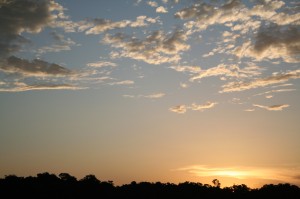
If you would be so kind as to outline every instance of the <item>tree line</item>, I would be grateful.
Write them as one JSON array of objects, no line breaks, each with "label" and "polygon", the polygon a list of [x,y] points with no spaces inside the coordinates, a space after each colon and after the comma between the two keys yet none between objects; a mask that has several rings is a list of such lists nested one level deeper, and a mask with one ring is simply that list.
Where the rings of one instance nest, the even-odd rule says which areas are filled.
[{"label": "tree line", "polygon": [[46,172],[37,174],[37,176],[19,177],[15,175],[8,175],[3,178],[0,178],[0,198],[31,198],[56,199],[98,198],[143,199],[180,199],[192,199],[201,198],[205,199],[226,198],[241,198],[245,199],[256,198],[269,198],[300,199],[300,187],[286,183],[284,184],[267,184],[259,188],[253,189],[244,184],[221,188],[219,180],[215,179],[212,181],[212,185],[195,182],[185,182],[176,184],[172,183],[150,182],[140,182],[138,183],[134,181],[129,184],[125,184],[120,186],[115,186],[113,181],[101,181],[97,179],[95,175],[90,174],[79,180],[67,173],[62,173],[57,175]]}]

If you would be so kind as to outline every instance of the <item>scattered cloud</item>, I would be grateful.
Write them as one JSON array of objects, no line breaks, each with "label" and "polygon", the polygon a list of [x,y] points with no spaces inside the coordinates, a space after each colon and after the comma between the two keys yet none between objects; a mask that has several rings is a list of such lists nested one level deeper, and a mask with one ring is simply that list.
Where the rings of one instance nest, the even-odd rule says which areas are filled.
[{"label": "scattered cloud", "polygon": [[209,102],[209,101],[204,104],[199,104],[193,103],[189,106],[190,105],[178,105],[170,108],[169,110],[176,113],[180,113],[180,114],[184,113],[188,110],[199,111],[204,111],[204,110],[213,108],[213,107],[218,104],[215,102]]},{"label": "scattered cloud", "polygon": [[275,84],[277,84],[289,81],[291,79],[296,79],[300,78],[300,70],[293,70],[295,71],[290,71],[285,73],[277,74],[274,75],[266,78],[259,78],[249,82],[230,82],[224,85],[223,86],[223,90],[220,92],[229,92],[242,91],[255,88],[263,87]]},{"label": "scattered cloud", "polygon": [[113,47],[121,51],[116,51],[111,54],[113,58],[127,57],[132,59],[139,60],[143,61],[147,63],[156,65],[164,63],[177,63],[181,58],[179,54],[180,52],[189,50],[190,46],[186,42],[187,38],[186,34],[182,31],[177,30],[172,33],[166,34],[162,31],[154,31],[143,40],[128,36],[121,33],[113,35],[106,34],[103,40],[104,44],[109,44]]},{"label": "scattered cloud", "polygon": [[29,61],[25,59],[21,59],[17,57],[13,56],[11,56],[0,67],[0,70],[6,73],[16,73],[20,74],[24,76],[34,76],[38,77],[53,76],[64,76],[74,74],[72,71],[57,64],[51,63],[38,59],[34,59],[33,61]]},{"label": "scattered cloud", "polygon": [[78,45],[78,44],[69,38],[65,39],[64,36],[64,35],[56,33],[57,32],[52,32],[51,35],[53,38],[55,42],[55,43],[49,46],[45,46],[38,49],[37,52],[38,54],[42,54],[50,52],[58,52],[62,51],[71,50],[71,46],[73,46]]},{"label": "scattered cloud", "polygon": [[107,84],[114,86],[112,85],[131,85],[135,83],[134,81],[130,80],[125,80],[123,81],[113,82]]},{"label": "scattered cloud", "polygon": [[206,78],[204,77],[219,76],[231,77],[240,78],[247,78],[259,75],[261,74],[260,72],[260,68],[256,66],[252,65],[253,66],[248,66],[242,69],[237,65],[233,64],[231,65],[219,64],[218,66],[210,68],[206,70],[202,70],[197,74],[199,75],[194,76],[189,80],[192,81],[199,79]]},{"label": "scattered cloud", "polygon": [[252,105],[256,107],[257,107],[271,111],[281,111],[284,109],[282,108],[286,108],[290,106],[287,104],[278,105],[266,106],[255,104]]},{"label": "scattered cloud", "polygon": [[147,4],[152,7],[158,7],[158,6],[157,2],[153,1],[148,1]]},{"label": "scattered cloud", "polygon": [[16,82],[14,83],[10,83],[3,85],[0,86],[0,92],[21,92],[33,90],[77,90],[86,89],[86,87],[79,87],[74,85],[66,84],[55,84],[49,83],[39,84],[27,85],[26,83],[20,82]]},{"label": "scattered cloud", "polygon": [[170,111],[181,114],[185,113],[187,111],[187,107],[184,105],[177,105],[177,106],[169,108]]},{"label": "scattered cloud", "polygon": [[160,92],[159,93],[155,93],[147,95],[123,95],[123,97],[128,98],[141,98],[154,99],[158,99],[163,97],[167,94]]},{"label": "scattered cloud", "polygon": [[127,20],[123,20],[114,22],[108,19],[96,18],[92,20],[82,21],[78,24],[80,24],[78,28],[79,31],[85,31],[85,34],[99,34],[110,30],[123,28],[128,27],[134,27],[132,28],[139,27],[143,27],[147,26],[152,23],[156,23],[157,19],[145,16],[138,16],[135,21]]},{"label": "scattered cloud", "polygon": [[156,8],[156,12],[159,13],[168,13],[167,9],[165,7],[161,6],[160,6]]},{"label": "scattered cloud", "polygon": [[92,62],[87,64],[87,66],[96,68],[107,67],[105,66],[112,67],[116,67],[117,65],[118,64],[108,61],[100,61],[96,62]]},{"label": "scattered cloud", "polygon": [[206,102],[205,104],[201,104],[201,105],[194,103],[188,108],[195,111],[203,111],[203,110],[212,108],[218,103],[214,102]]},{"label": "scattered cloud", "polygon": [[[9,1],[1,2],[0,23],[1,30],[0,35],[0,58],[9,56],[13,53],[19,51],[23,45],[29,42],[29,40],[20,34],[24,32],[33,33],[38,33],[47,26],[51,26],[54,21],[63,18],[63,7],[59,4],[53,1],[43,0],[38,1],[26,0],[21,1]],[[58,15],[53,13],[58,12]]]}]

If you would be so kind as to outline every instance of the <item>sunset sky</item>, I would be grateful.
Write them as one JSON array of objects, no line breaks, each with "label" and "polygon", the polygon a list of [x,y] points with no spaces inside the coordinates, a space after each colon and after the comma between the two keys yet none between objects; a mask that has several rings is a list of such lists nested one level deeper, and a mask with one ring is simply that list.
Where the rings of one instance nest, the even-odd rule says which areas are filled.
[{"label": "sunset sky", "polygon": [[66,172],[80,179],[88,174],[94,174],[100,180],[112,180],[118,185],[133,181],[168,182],[175,183],[189,181],[212,184],[212,179],[219,179],[223,187],[244,183],[251,187],[257,187],[267,183],[281,183],[286,182],[300,186],[300,2],[296,0],[161,0],[157,1],[135,0],[0,0],[0,177],[10,174],[28,176],[47,171],[56,174]]}]

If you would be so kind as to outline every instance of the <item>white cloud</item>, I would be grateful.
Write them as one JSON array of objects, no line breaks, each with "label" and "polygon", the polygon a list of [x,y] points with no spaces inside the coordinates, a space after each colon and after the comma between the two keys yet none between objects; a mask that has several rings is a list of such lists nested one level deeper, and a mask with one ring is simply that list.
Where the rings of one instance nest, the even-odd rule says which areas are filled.
[{"label": "white cloud", "polygon": [[182,114],[186,112],[187,110],[200,111],[204,111],[204,110],[213,108],[213,107],[218,104],[215,102],[211,102],[209,101],[203,104],[199,104],[193,103],[190,105],[178,105],[170,108],[169,110],[173,112]]},{"label": "white cloud", "polygon": [[257,107],[271,111],[281,111],[285,108],[289,107],[289,105],[287,104],[277,105],[267,106],[255,104],[252,105],[256,107]]},{"label": "white cloud", "polygon": [[123,80],[125,81],[121,81],[108,83],[110,85],[131,85],[135,83],[134,81],[130,80]]},{"label": "white cloud", "polygon": [[78,28],[79,31],[85,31],[86,34],[99,34],[110,30],[123,28],[130,27],[144,27],[149,25],[149,23],[156,23],[157,19],[145,16],[138,16],[135,21],[127,20],[123,20],[114,22],[110,20],[100,18],[96,18],[91,21],[89,21],[83,22],[85,21],[80,22],[80,26]]},{"label": "white cloud", "polygon": [[169,108],[170,111],[181,114],[185,113],[187,109],[185,105],[177,105],[177,106]]},{"label": "white cloud", "polygon": [[123,97],[128,98],[141,98],[156,99],[161,98],[165,96],[167,94],[160,92],[159,93],[155,93],[147,95],[123,95]]},{"label": "white cloud", "polygon": [[188,107],[192,110],[197,111],[203,111],[203,110],[212,108],[218,103],[214,102],[207,102],[204,104],[199,104],[201,105],[194,103],[190,106],[192,107]]},{"label": "white cloud", "polygon": [[147,4],[152,7],[158,7],[158,6],[157,2],[153,1],[148,1]]},{"label": "white cloud", "polygon": [[92,67],[99,68],[107,66],[110,67],[116,67],[117,65],[118,64],[108,61],[100,61],[96,62],[92,62],[87,64],[87,66]]},{"label": "white cloud", "polygon": [[206,69],[207,70],[201,70],[197,75],[190,78],[190,81],[193,81],[199,79],[206,78],[204,77],[219,76],[231,77],[240,78],[247,78],[259,75],[261,74],[260,69],[258,66],[254,65],[249,65],[241,69],[238,65],[232,64],[231,65],[219,64],[218,66]]},{"label": "white cloud", "polygon": [[291,79],[296,79],[300,78],[300,70],[294,70],[296,71],[285,72],[287,73],[278,74],[265,78],[254,79],[253,81],[245,82],[230,82],[222,86],[223,88],[224,89],[220,92],[229,92],[242,91],[255,88],[263,87],[275,84],[277,84],[289,81]]},{"label": "white cloud", "polygon": [[24,83],[17,82],[15,83],[7,83],[4,87],[3,84],[0,88],[0,92],[21,92],[33,90],[74,90],[87,89],[84,87],[79,87],[74,85],[66,84],[56,84],[48,83],[38,84],[28,85]]},{"label": "white cloud", "polygon": [[168,13],[167,9],[165,7],[161,6],[160,6],[156,8],[156,12],[159,13]]}]

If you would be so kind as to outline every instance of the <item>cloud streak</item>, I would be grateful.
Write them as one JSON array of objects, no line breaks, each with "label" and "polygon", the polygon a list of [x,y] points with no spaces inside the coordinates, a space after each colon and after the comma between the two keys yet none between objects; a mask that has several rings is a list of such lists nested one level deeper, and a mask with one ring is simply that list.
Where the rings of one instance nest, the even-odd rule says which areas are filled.
[{"label": "cloud streak", "polygon": [[275,84],[283,83],[288,81],[292,79],[299,79],[300,77],[300,70],[293,70],[295,71],[290,71],[285,73],[279,74],[274,75],[266,78],[262,78],[256,79],[252,81],[248,82],[230,82],[224,85],[223,84],[223,89],[221,92],[221,93],[228,92],[234,92],[247,90],[256,88],[263,87]]},{"label": "cloud streak", "polygon": [[285,108],[289,107],[289,105],[287,104],[277,105],[267,106],[255,104],[252,105],[256,107],[257,107],[270,111],[281,111]]},{"label": "cloud streak", "polygon": [[199,104],[193,103],[190,105],[179,105],[169,108],[169,111],[176,113],[182,114],[186,112],[188,110],[199,111],[203,111],[207,109],[210,109],[216,106],[218,104],[215,102],[211,102],[209,101],[204,104]]}]

